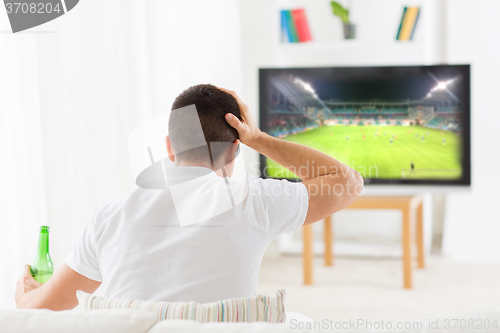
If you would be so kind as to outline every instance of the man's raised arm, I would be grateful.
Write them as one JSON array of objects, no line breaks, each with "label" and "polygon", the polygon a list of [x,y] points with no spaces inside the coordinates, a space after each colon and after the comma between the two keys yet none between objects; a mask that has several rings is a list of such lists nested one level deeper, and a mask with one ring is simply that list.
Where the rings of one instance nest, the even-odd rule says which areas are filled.
[{"label": "man's raised arm", "polygon": [[285,167],[301,178],[309,193],[309,207],[304,224],[314,223],[346,207],[356,200],[363,188],[363,180],[358,172],[330,156],[308,147],[276,138],[261,132],[256,125],[246,104],[245,105],[235,92],[221,89],[233,95],[240,107],[242,121],[231,114],[226,114],[226,121],[238,131],[239,139],[248,146]]}]

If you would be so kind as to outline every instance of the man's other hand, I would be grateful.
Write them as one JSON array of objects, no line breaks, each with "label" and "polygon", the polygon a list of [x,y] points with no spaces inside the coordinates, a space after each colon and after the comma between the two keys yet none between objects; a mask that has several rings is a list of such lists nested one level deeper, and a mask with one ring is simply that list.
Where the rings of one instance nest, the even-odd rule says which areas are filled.
[{"label": "man's other hand", "polygon": [[241,121],[236,117],[230,113],[226,114],[225,118],[229,125],[237,130],[240,141],[246,145],[251,147],[254,143],[258,141],[262,134],[260,130],[257,126],[254,120],[248,107],[240,98],[235,92],[222,88],[218,88],[233,96],[236,100],[239,106],[242,120]]},{"label": "man's other hand", "polygon": [[17,282],[16,284],[15,299],[17,305],[19,305],[19,301],[23,295],[42,286],[42,283],[37,282],[33,277],[31,274],[30,265],[25,265],[23,269],[23,273],[21,277]]}]

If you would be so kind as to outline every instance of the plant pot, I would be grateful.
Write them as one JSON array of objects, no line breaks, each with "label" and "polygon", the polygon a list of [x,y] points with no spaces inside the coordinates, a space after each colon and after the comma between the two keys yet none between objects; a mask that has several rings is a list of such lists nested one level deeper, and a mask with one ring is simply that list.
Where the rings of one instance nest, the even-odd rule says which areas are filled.
[{"label": "plant pot", "polygon": [[356,34],[356,25],[351,23],[345,23],[343,24],[344,32],[344,39],[354,39]]}]

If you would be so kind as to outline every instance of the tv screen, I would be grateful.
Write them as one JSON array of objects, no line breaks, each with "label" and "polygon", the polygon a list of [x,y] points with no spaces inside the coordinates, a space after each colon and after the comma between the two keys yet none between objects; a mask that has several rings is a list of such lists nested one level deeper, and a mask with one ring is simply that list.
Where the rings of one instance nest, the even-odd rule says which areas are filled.
[{"label": "tv screen", "polygon": [[[327,154],[356,169],[365,178],[365,183],[387,184],[464,185],[470,185],[470,65],[444,65],[440,66],[373,67],[299,68],[260,69],[260,128],[272,136],[311,147]],[[295,175],[282,166],[261,155],[261,173],[263,177],[297,180]]]}]

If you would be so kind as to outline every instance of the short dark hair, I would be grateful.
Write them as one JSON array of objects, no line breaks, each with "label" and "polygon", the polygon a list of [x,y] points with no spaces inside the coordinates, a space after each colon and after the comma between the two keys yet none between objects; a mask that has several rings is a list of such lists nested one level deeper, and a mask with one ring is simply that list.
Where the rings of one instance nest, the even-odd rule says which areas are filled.
[{"label": "short dark hair", "polygon": [[[231,113],[241,120],[240,110],[237,102],[233,96],[225,92],[210,84],[201,84],[190,87],[181,93],[175,100],[172,106],[172,111],[169,119],[168,130],[169,136],[176,159],[187,161],[198,161],[205,160],[208,155],[212,164],[221,157],[230,145],[210,144],[211,143],[224,142],[231,143],[238,139],[238,132],[226,122],[225,117],[226,113]],[[175,112],[173,111],[193,104],[195,105],[206,142],[208,146],[191,149],[187,147],[192,147],[193,133],[194,129],[190,121],[183,117],[182,110]]]}]

